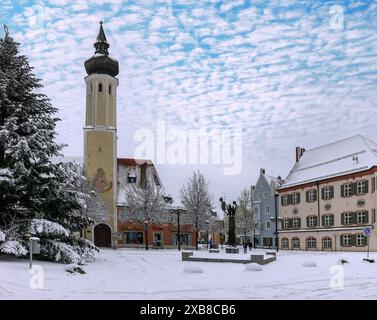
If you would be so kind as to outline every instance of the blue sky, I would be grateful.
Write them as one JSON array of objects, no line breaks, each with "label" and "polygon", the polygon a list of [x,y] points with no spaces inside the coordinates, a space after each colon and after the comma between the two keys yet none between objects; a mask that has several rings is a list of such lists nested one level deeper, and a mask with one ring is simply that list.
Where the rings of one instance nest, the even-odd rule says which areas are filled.
[{"label": "blue sky", "polygon": [[[373,1],[265,1],[251,0],[220,1],[166,0],[162,1],[82,0],[67,1],[63,0],[27,1],[2,0],[0,6],[0,22],[7,24],[12,34],[22,45],[22,52],[28,55],[37,75],[43,80],[45,92],[59,109],[59,141],[69,144],[65,151],[66,155],[81,155],[83,147],[82,134],[85,107],[84,61],[93,54],[93,45],[98,29],[98,21],[104,19],[107,37],[111,45],[110,52],[120,63],[118,102],[118,157],[132,157],[135,146],[134,133],[141,128],[154,128],[158,119],[164,119],[170,128],[204,128],[208,130],[236,125],[243,127],[243,170],[239,176],[223,176],[221,166],[209,165],[199,167],[209,178],[215,199],[224,192],[234,199],[242,188],[255,182],[261,167],[265,167],[268,174],[286,176],[293,164],[295,145],[311,148],[360,133],[377,142],[377,3]],[[157,167],[168,189],[174,195],[195,166],[173,166],[163,165]]]}]

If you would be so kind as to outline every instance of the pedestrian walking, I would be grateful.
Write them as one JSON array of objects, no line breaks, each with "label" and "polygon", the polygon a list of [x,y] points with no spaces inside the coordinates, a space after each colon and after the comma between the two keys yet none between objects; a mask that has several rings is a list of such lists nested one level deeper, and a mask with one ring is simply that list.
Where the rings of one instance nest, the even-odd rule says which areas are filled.
[{"label": "pedestrian walking", "polygon": [[251,251],[252,249],[252,243],[250,240],[248,243],[249,250]]},{"label": "pedestrian walking", "polygon": [[244,250],[244,254],[247,254],[247,248],[248,246],[246,242],[245,242],[243,246]]}]

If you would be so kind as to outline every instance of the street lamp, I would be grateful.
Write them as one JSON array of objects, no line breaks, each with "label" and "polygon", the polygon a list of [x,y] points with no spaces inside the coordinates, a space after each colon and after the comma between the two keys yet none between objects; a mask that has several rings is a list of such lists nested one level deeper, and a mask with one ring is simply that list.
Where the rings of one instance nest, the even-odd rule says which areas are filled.
[{"label": "street lamp", "polygon": [[254,244],[254,248],[256,248],[256,243],[255,239],[257,239],[255,237],[256,229],[258,226],[258,222],[255,221],[253,224],[254,224],[254,235],[253,240]]},{"label": "street lamp", "polygon": [[275,221],[275,244],[277,253],[279,251],[278,234],[278,221],[282,221],[284,219],[280,217],[271,217],[270,219],[272,222]]},{"label": "street lamp", "polygon": [[177,229],[178,245],[178,250],[181,251],[181,242],[180,225],[180,213],[184,210],[180,209],[175,209],[175,211],[177,215]]},{"label": "street lamp", "polygon": [[205,222],[207,227],[207,250],[209,247],[209,222],[210,224],[209,220],[205,220],[207,221]]}]

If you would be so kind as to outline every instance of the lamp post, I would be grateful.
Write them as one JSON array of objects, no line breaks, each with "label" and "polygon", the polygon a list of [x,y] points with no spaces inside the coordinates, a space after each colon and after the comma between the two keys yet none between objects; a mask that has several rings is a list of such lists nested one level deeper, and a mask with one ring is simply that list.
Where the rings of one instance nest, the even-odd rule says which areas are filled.
[{"label": "lamp post", "polygon": [[177,229],[178,245],[178,250],[181,251],[181,241],[180,224],[180,213],[184,210],[178,209],[175,210],[175,211],[177,215]]},{"label": "lamp post", "polygon": [[275,243],[277,253],[279,251],[278,230],[278,222],[283,220],[282,218],[278,217],[271,217],[270,219],[271,221],[275,221]]},{"label": "lamp post", "polygon": [[258,226],[258,222],[254,221],[253,223],[254,225],[254,237],[253,235],[254,248],[256,248],[256,243],[255,239],[257,239],[255,237],[256,229]]},{"label": "lamp post", "polygon": [[199,247],[198,244],[198,211],[197,213],[198,209],[196,206],[192,209],[194,209],[195,215],[195,235],[196,249],[197,251]]}]

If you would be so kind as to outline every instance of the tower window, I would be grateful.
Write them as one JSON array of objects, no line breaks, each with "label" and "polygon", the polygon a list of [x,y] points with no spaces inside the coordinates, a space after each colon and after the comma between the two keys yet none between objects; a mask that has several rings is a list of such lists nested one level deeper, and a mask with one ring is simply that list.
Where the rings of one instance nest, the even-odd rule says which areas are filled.
[{"label": "tower window", "polygon": [[109,95],[113,94],[112,93],[112,87],[113,86],[109,85]]},{"label": "tower window", "polygon": [[92,83],[91,85],[90,83],[89,91],[89,95],[92,95],[93,87]]},{"label": "tower window", "polygon": [[98,91],[101,93],[103,92],[103,87],[102,83],[99,83]]}]

